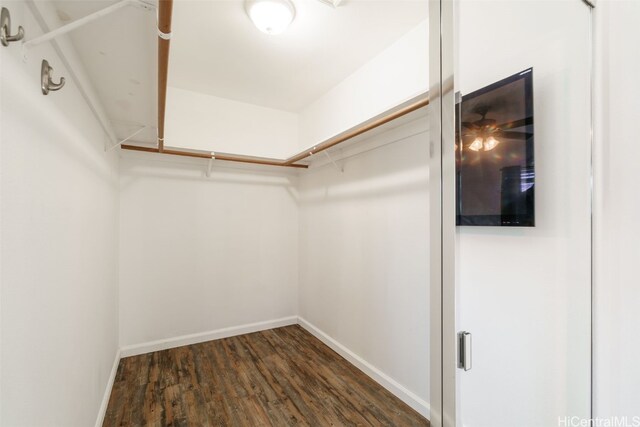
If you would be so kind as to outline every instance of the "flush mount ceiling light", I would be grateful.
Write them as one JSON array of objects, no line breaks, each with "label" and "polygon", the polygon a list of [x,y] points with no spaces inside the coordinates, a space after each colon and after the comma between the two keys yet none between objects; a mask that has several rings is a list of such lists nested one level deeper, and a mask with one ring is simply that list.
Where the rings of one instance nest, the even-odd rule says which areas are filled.
[{"label": "flush mount ceiling light", "polygon": [[295,9],[293,3],[289,0],[245,0],[245,9],[248,15],[256,27],[261,31],[267,34],[273,35],[282,33],[286,30],[293,20],[295,16]]}]

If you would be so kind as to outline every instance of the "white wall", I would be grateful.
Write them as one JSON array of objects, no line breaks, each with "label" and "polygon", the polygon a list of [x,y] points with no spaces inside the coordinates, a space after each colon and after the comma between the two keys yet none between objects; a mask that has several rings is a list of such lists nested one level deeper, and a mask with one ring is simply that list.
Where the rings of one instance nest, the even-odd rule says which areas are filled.
[{"label": "white wall", "polygon": [[420,401],[422,413],[428,413],[428,336],[429,332],[428,301],[429,224],[428,215],[428,147],[427,123],[424,118],[368,139],[366,144],[384,141],[399,141],[339,162],[345,173],[338,172],[331,164],[307,171],[300,178],[300,262],[299,313],[301,317],[409,391]]},{"label": "white wall", "polygon": [[527,68],[533,66],[536,186],[536,226],[532,228],[458,227],[457,266],[458,292],[458,329],[473,333],[473,367],[469,372],[458,371],[458,422],[463,426],[481,427],[544,426],[558,425],[558,417],[573,416],[588,418],[590,413],[590,150],[589,9],[582,1],[551,2],[527,1],[462,1],[460,8],[458,89],[466,94]]},{"label": "white wall", "polygon": [[596,221],[594,336],[594,415],[603,418],[618,416],[640,417],[640,366],[638,362],[640,321],[638,310],[640,295],[638,268],[640,261],[640,227],[637,217],[640,207],[637,184],[637,161],[640,157],[637,127],[640,110],[638,99],[640,92],[640,58],[636,53],[639,39],[637,23],[640,19],[640,3],[636,1],[606,1],[599,1],[596,10],[597,25],[596,30],[598,53],[598,78],[596,126],[596,194],[597,198]]},{"label": "white wall", "polygon": [[305,149],[325,140],[384,112],[428,90],[428,45],[428,19],[419,25],[364,65],[328,92],[300,112],[300,126],[299,149]]},{"label": "white wall", "polygon": [[298,114],[249,104],[168,86],[165,143],[170,146],[276,158],[285,158],[297,151],[298,141]]},{"label": "white wall", "polygon": [[428,90],[428,26],[425,20],[329,91],[297,113],[276,110],[173,87],[168,88],[165,144],[172,146],[277,158],[286,158],[302,150],[347,130],[400,104]]},{"label": "white wall", "polygon": [[120,344],[126,346],[297,315],[298,245],[298,211],[295,192],[296,176],[269,169],[247,171],[225,168],[225,163],[215,163],[210,179],[204,176],[207,162],[144,156],[132,153],[121,158],[120,208]]},{"label": "white wall", "polygon": [[[1,172],[1,315],[1,426],[86,426],[94,424],[113,364],[117,348],[117,273],[118,203],[117,156],[103,151],[105,136],[74,83],[68,78],[65,88],[46,97],[40,93],[40,60],[47,58],[55,70],[55,76],[70,76],[48,43],[32,50],[26,63],[22,61],[21,46],[16,42],[9,47],[0,47],[1,75],[0,110]],[[40,29],[23,2],[3,2],[11,11],[14,29],[21,24],[32,38]]]}]

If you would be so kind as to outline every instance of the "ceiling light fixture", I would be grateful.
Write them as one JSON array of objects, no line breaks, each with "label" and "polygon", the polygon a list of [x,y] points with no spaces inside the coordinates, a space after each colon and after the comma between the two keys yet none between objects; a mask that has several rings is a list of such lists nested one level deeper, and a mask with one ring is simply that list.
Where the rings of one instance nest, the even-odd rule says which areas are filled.
[{"label": "ceiling light fixture", "polygon": [[295,16],[295,9],[293,3],[289,0],[245,0],[245,9],[248,15],[256,27],[261,31],[267,34],[272,35],[280,34],[286,30],[293,20]]}]

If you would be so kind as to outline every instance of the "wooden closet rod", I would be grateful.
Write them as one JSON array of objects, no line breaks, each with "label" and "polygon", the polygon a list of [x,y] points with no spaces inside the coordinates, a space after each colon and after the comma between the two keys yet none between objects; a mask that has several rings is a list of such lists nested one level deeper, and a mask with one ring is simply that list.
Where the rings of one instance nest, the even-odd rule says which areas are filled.
[{"label": "wooden closet rod", "polygon": [[313,147],[288,158],[284,161],[287,166],[304,159],[342,143],[394,120],[419,109],[425,107],[429,104],[429,98],[425,93],[424,97],[398,110],[381,117],[375,119],[370,122],[332,138]]},{"label": "wooden closet rod", "polygon": [[213,153],[208,151],[184,149],[169,147],[165,147],[161,153],[158,148],[145,146],[122,144],[120,148],[129,150],[180,156],[226,161],[273,166],[289,167],[296,168],[308,168],[308,165],[302,164],[296,164],[286,165],[283,160],[270,158],[249,156],[224,153]]},{"label": "wooden closet rod", "polygon": [[158,9],[158,130],[157,140],[158,146],[158,152],[164,152],[164,138],[165,118],[168,70],[171,29],[173,0],[159,0]]}]

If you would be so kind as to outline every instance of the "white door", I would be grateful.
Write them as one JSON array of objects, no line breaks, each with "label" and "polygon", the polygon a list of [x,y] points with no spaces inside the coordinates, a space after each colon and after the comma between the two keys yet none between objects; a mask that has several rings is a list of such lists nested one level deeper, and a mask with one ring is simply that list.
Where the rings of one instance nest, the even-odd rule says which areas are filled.
[{"label": "white door", "polygon": [[591,7],[581,0],[458,0],[455,8],[455,85],[460,97],[457,155],[457,196],[458,220],[456,250],[457,330],[471,333],[471,369],[457,369],[457,425],[468,427],[545,427],[570,425],[571,420],[590,418],[591,215]]}]

